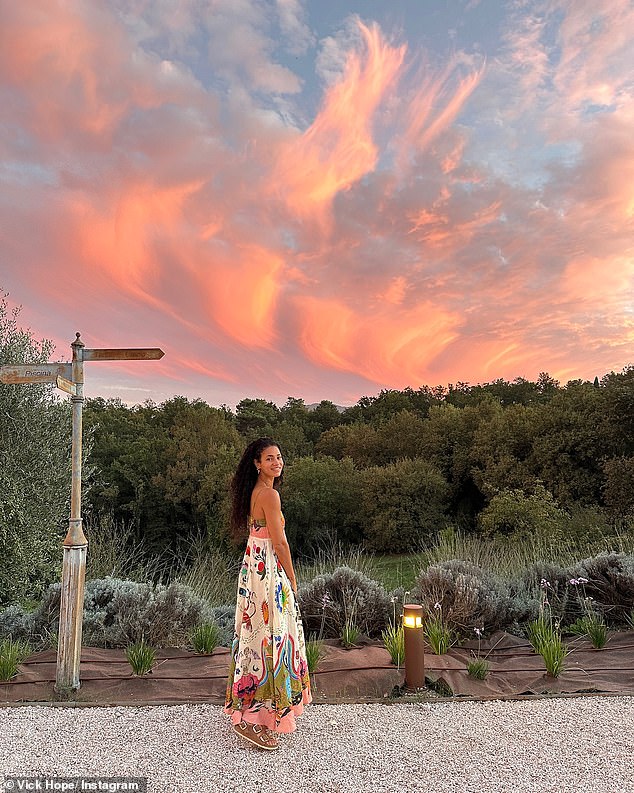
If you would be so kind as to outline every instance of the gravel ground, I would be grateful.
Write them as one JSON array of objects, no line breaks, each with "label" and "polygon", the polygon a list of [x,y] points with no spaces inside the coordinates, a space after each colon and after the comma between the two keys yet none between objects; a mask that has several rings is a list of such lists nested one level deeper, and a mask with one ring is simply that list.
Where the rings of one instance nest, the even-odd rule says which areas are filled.
[{"label": "gravel ground", "polygon": [[5,776],[55,777],[148,777],[148,791],[193,791],[314,793],[391,791],[540,793],[547,792],[625,793],[634,790],[634,698],[622,697],[382,705],[314,705],[306,709],[296,733],[282,737],[280,751],[267,753],[251,747],[230,732],[228,720],[217,705],[187,705],[140,707],[80,708],[26,706],[0,709],[0,791]]}]

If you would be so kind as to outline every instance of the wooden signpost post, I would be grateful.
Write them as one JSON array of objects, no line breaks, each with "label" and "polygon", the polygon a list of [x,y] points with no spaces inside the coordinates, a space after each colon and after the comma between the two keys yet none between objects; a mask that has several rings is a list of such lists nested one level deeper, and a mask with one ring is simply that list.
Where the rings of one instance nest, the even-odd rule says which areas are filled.
[{"label": "wooden signpost post", "polygon": [[56,677],[56,691],[80,688],[80,664],[86,558],[88,543],[82,528],[81,503],[82,421],[84,372],[83,363],[89,361],[104,361],[157,360],[163,357],[164,352],[158,348],[100,349],[86,349],[78,332],[72,346],[72,363],[57,363],[6,365],[0,367],[0,382],[11,384],[42,383],[53,383],[60,389],[71,395],[72,407],[72,478],[69,528],[63,544],[64,554],[63,563]]}]

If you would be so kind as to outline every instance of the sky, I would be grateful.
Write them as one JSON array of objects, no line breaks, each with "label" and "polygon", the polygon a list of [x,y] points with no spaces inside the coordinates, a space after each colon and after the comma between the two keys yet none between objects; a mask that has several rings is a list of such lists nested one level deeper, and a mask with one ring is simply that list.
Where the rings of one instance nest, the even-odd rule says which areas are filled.
[{"label": "sky", "polygon": [[244,398],[262,397],[283,404],[288,396],[347,405],[383,389],[552,375],[561,381],[591,379],[634,363],[634,3],[630,0],[365,0],[0,0],[0,287],[37,337],[55,341],[55,360],[67,360],[77,330],[88,347],[162,347],[162,361],[86,364],[86,395],[161,402],[177,394],[232,406]]}]

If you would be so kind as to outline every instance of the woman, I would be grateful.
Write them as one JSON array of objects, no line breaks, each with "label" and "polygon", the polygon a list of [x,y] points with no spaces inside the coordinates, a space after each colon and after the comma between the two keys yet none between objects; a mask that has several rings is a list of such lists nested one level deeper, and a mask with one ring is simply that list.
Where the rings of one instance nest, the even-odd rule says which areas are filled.
[{"label": "woman", "polygon": [[270,751],[278,748],[278,734],[296,730],[295,717],[302,714],[304,704],[312,702],[302,623],[296,598],[297,584],[285,531],[280,497],[276,487],[281,482],[283,461],[279,445],[270,438],[260,438],[249,445],[243,455],[232,481],[232,530],[236,538],[250,531],[239,577],[234,635],[224,711],[232,718],[234,732],[259,747]]}]

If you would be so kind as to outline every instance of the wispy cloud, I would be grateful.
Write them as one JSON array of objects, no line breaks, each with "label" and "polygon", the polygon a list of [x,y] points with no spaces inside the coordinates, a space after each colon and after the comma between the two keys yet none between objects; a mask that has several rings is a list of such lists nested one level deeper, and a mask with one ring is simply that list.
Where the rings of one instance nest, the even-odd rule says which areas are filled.
[{"label": "wispy cloud", "polygon": [[[305,5],[295,0],[216,0],[212,4],[166,1],[73,4],[35,0],[26,4],[3,2],[0,38],[4,131],[2,141],[3,270],[0,278],[39,332],[65,343],[78,322],[95,346],[161,344],[169,355],[153,368],[119,370],[164,392],[173,389],[223,402],[258,392],[282,400],[288,393],[344,401],[385,386],[535,375],[544,368],[559,376],[592,376],[633,360],[634,106],[629,48],[634,32],[634,11],[626,0],[597,4],[553,0],[507,7],[498,49],[487,56],[457,46],[443,58],[374,21],[347,15],[339,28],[318,39]],[[321,95],[306,94],[306,74],[292,63],[311,63]],[[473,2],[471,14],[485,13]]]}]

